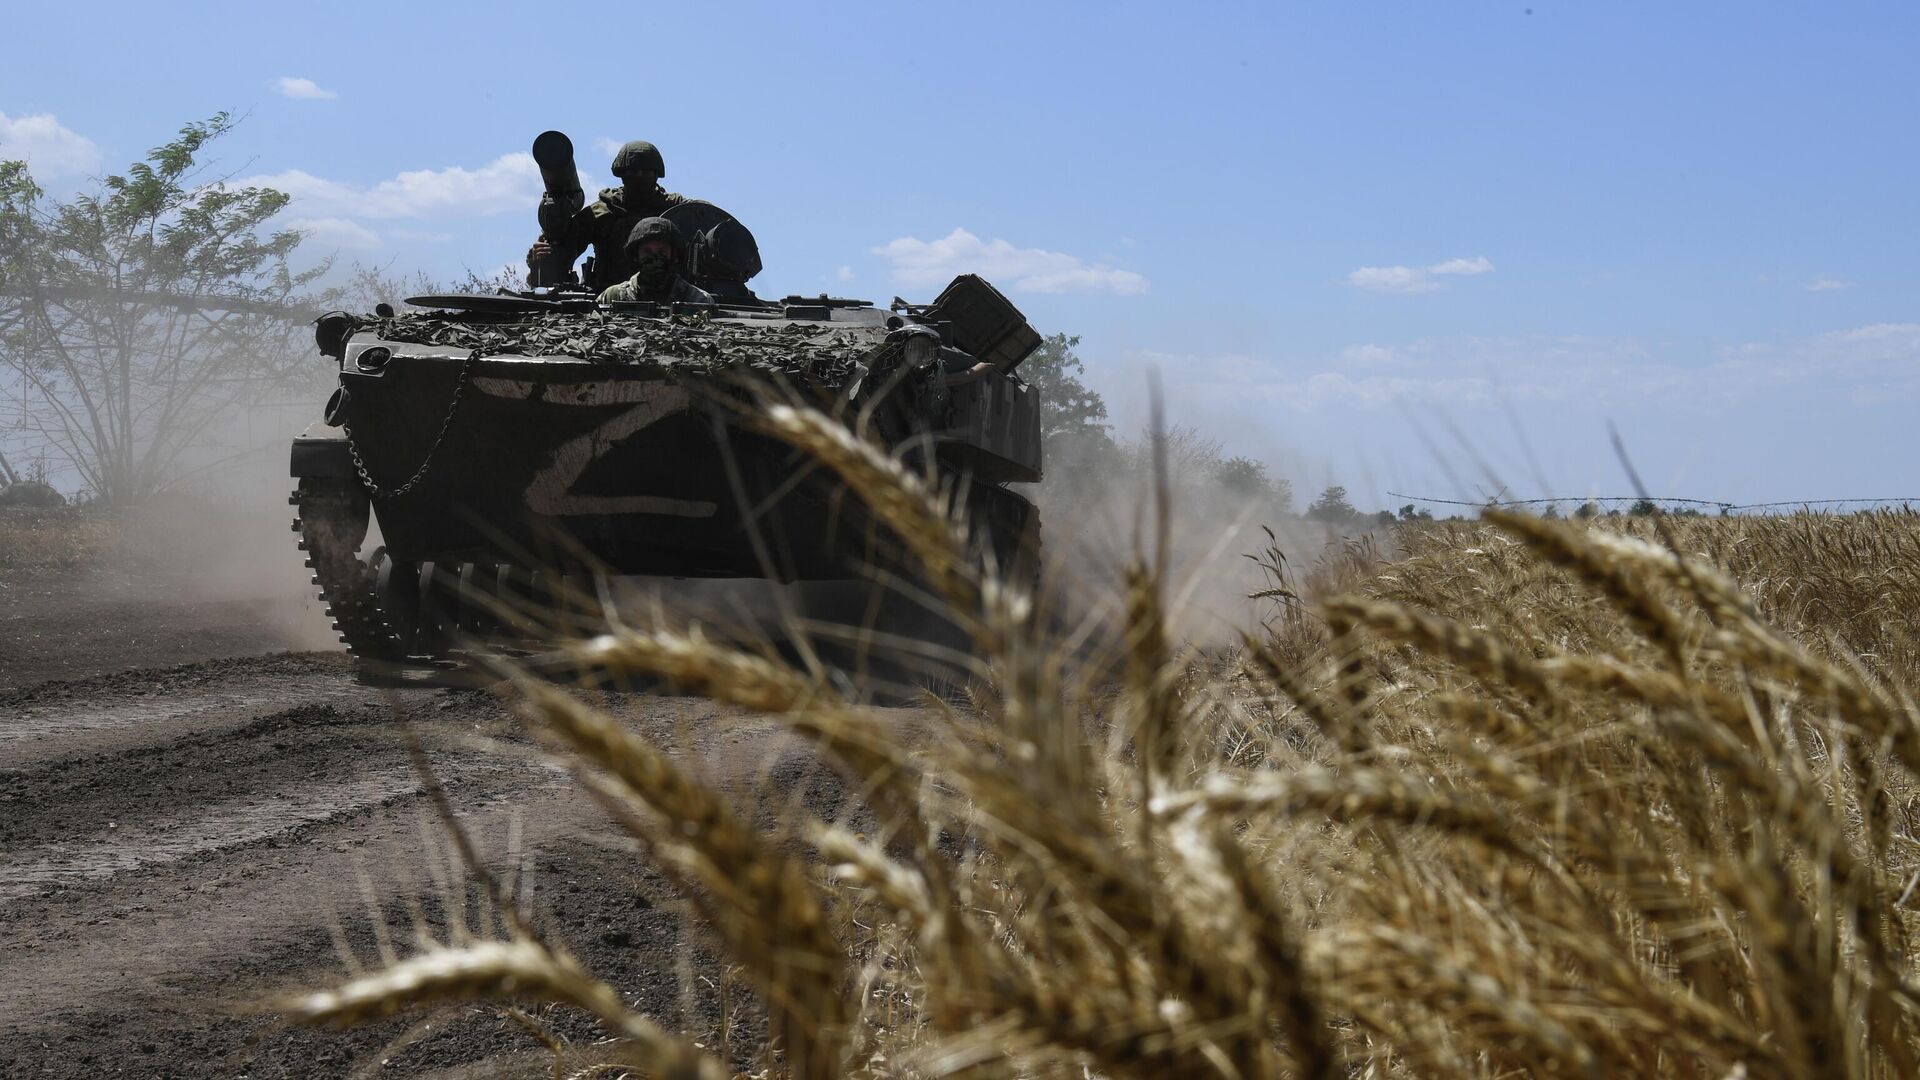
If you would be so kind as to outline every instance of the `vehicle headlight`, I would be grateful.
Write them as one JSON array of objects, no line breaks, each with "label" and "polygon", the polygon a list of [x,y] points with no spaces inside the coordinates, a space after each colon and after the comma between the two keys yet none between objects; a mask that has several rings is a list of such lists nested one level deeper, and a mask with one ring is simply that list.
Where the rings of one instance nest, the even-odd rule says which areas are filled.
[{"label": "vehicle headlight", "polygon": [[346,311],[329,311],[315,321],[315,343],[320,354],[339,360],[342,356],[347,338],[352,334],[354,318]]},{"label": "vehicle headlight", "polygon": [[904,344],[904,357],[907,368],[915,370],[937,362],[941,346],[941,342],[937,334],[927,330],[918,330],[909,333]]}]

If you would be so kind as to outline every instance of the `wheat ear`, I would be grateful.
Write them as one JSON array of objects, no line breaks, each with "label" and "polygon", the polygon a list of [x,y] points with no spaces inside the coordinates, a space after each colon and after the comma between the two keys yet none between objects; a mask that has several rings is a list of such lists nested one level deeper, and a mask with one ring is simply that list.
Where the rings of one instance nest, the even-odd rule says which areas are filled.
[{"label": "wheat ear", "polygon": [[688,776],[657,748],[564,691],[541,682],[523,679],[518,686],[544,730],[587,762],[604,771],[636,803],[652,813],[651,820],[633,819],[663,862],[693,893],[736,961],[753,973],[768,1001],[794,1074],[810,1078],[834,1075],[841,1065],[847,1006],[840,992],[850,972],[844,952],[831,934],[819,894],[799,859],[774,850],[709,788]]},{"label": "wheat ear", "polygon": [[287,1011],[297,1020],[315,1025],[350,1026],[410,1008],[441,1003],[526,998],[575,1006],[590,1012],[611,1031],[635,1043],[648,1056],[659,1075],[696,1080],[724,1080],[727,1074],[720,1063],[647,1019],[627,1010],[615,990],[587,975],[571,957],[525,939],[481,942],[458,948],[436,948],[348,982],[337,989],[312,993],[286,1002]]}]

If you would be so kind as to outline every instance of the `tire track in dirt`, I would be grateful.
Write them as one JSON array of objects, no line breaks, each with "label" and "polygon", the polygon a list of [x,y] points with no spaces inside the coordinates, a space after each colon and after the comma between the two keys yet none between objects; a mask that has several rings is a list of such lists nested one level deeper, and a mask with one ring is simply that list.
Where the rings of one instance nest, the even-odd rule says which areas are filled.
[{"label": "tire track in dirt", "polygon": [[[630,991],[637,1006],[699,1026],[718,962],[686,939],[672,892],[566,774],[540,758],[501,705],[484,692],[413,687],[382,689],[356,684],[339,657],[312,654],[225,661],[0,692],[0,954],[12,977],[0,979],[0,1076],[347,1076],[399,1029],[379,1026],[344,1034],[283,1030],[254,1011],[269,991],[333,983],[345,972],[326,927],[335,912],[365,961],[372,961],[371,925],[381,920],[403,937],[416,901],[442,929],[448,902],[431,863],[448,866],[444,838],[408,761],[403,727],[419,738],[458,816],[495,870],[538,865],[532,902],[583,960]],[[741,719],[698,699],[610,694],[603,703],[741,796],[743,808],[775,812],[813,787],[820,768],[766,721]],[[384,1075],[408,1075],[528,1049],[528,1038],[486,1010],[468,1010],[396,1059]],[[594,1033],[582,1017],[561,1017],[556,1023],[585,1039]]]},{"label": "tire track in dirt", "polygon": [[251,949],[261,937],[320,922],[329,908],[361,906],[361,855],[370,841],[417,846],[421,785],[407,758],[397,721],[407,718],[437,761],[438,778],[483,835],[517,805],[543,802],[564,776],[526,756],[493,759],[454,748],[440,705],[479,705],[491,719],[498,711],[477,695],[415,690],[388,693],[357,686],[337,674],[287,678],[269,662],[264,672],[225,663],[231,674],[148,704],[134,679],[27,713],[27,723],[50,722],[64,739],[57,752],[0,774],[0,915],[9,953],[34,955],[35,976],[24,983],[0,981],[0,1029],[38,1021],[114,989],[124,993],[153,989],[174,973],[219,970],[221,956]]},{"label": "tire track in dirt", "polygon": [[332,654],[288,654],[274,657],[222,661],[165,669],[133,671],[0,691],[0,775],[64,757],[154,744],[171,736],[213,732],[246,724],[267,712],[293,705],[377,701],[370,689],[354,683],[344,657]]},{"label": "tire track in dirt", "polygon": [[418,779],[407,769],[387,769],[363,780],[316,790],[292,789],[263,797],[229,800],[208,806],[187,822],[121,828],[110,822],[110,836],[94,841],[56,841],[0,858],[0,902],[98,878],[140,870],[155,864],[174,862],[199,854],[265,839],[304,825],[329,820],[352,811],[418,793]]}]

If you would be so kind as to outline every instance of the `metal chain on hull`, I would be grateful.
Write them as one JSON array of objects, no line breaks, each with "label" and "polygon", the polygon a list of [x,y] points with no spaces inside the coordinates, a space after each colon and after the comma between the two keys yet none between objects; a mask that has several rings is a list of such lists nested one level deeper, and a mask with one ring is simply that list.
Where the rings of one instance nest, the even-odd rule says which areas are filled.
[{"label": "metal chain on hull", "polygon": [[391,499],[405,495],[414,489],[426,476],[447,437],[470,383],[472,372],[482,354],[481,350],[475,349],[468,356],[460,368],[448,408],[436,436],[416,470],[405,482],[394,488],[383,488],[373,480],[355,442],[351,424],[343,424],[353,465],[361,483],[370,496],[377,499]]},{"label": "metal chain on hull", "polygon": [[416,636],[410,628],[396,628],[389,619],[381,599],[377,572],[357,554],[366,532],[365,508],[354,505],[357,498],[393,499],[410,493],[428,475],[459,411],[481,351],[472,350],[462,364],[440,428],[416,470],[402,485],[383,489],[372,477],[354,440],[352,425],[344,425],[349,454],[358,480],[303,478],[288,501],[299,511],[292,524],[301,537],[300,545],[335,631],[352,656],[369,660],[400,663],[411,658],[406,642]]}]

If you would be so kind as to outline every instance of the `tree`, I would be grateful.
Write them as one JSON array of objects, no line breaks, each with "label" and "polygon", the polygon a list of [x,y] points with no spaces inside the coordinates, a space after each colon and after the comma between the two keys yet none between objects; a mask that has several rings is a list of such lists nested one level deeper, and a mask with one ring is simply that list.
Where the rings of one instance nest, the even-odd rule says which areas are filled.
[{"label": "tree", "polygon": [[1019,374],[1041,394],[1041,433],[1044,444],[1050,447],[1061,442],[1071,442],[1095,449],[1110,449],[1113,444],[1106,405],[1100,395],[1083,384],[1084,366],[1074,351],[1080,340],[1080,336],[1057,333],[1043,339],[1041,344],[1019,367]]},{"label": "tree", "polygon": [[465,294],[476,295],[493,295],[502,291],[517,291],[526,287],[520,270],[512,267],[502,267],[490,277],[483,277],[471,268],[466,268],[461,277],[441,281],[418,269],[410,274],[390,272],[390,266],[353,263],[344,283],[327,295],[327,304],[355,312],[371,312],[379,302],[394,303],[408,296]]},{"label": "tree", "polygon": [[1589,501],[1582,504],[1574,513],[1575,518],[1583,520],[1590,519],[1600,514],[1600,507],[1594,501]]},{"label": "tree", "polygon": [[1273,484],[1262,463],[1246,457],[1234,457],[1223,460],[1216,468],[1214,474],[1216,481],[1230,493],[1247,497],[1259,497],[1271,492]]},{"label": "tree", "polygon": [[1335,524],[1343,524],[1349,522],[1357,513],[1357,509],[1349,502],[1347,490],[1343,486],[1333,485],[1325,489],[1308,508],[1305,516],[1310,519]]},{"label": "tree", "polygon": [[1642,497],[1632,504],[1626,512],[1631,516],[1640,517],[1658,516],[1661,512],[1660,507],[1650,499]]},{"label": "tree", "polygon": [[1284,513],[1290,509],[1292,502],[1292,487],[1288,480],[1271,476],[1262,462],[1243,456],[1238,456],[1220,461],[1214,472],[1215,481],[1230,494],[1249,499],[1259,499]]},{"label": "tree", "polygon": [[1112,445],[1119,451],[1113,462],[1135,476],[1151,476],[1155,468],[1156,444],[1164,459],[1169,479],[1176,484],[1213,480],[1226,460],[1221,442],[1191,425],[1172,424],[1156,434],[1150,427],[1142,430],[1134,438]]},{"label": "tree", "polygon": [[36,185],[24,161],[0,162],[0,366],[9,376],[0,387],[10,426],[36,438],[105,501],[127,501],[163,491],[180,478],[183,465],[222,416],[289,374],[310,314],[299,306],[300,294],[325,268],[295,273],[287,262],[302,237],[294,230],[266,231],[267,224],[289,201],[281,192],[200,179],[204,146],[233,128],[228,113],[184,126],[175,139],[67,202],[53,201]]}]

